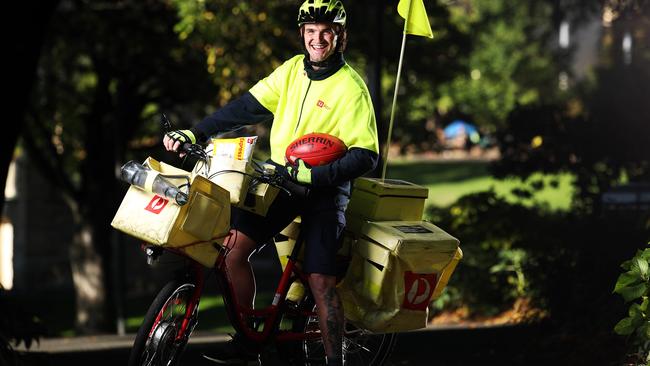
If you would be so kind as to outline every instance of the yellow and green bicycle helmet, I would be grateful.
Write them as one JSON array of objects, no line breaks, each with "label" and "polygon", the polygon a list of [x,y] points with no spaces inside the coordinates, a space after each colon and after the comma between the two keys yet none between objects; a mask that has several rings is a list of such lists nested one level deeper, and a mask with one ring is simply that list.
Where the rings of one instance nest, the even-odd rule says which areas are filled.
[{"label": "yellow and green bicycle helmet", "polygon": [[346,21],[346,12],[341,1],[337,0],[306,0],[301,6],[299,10],[298,21],[298,26],[300,27],[306,23],[317,23],[326,22],[338,24],[345,28]]}]

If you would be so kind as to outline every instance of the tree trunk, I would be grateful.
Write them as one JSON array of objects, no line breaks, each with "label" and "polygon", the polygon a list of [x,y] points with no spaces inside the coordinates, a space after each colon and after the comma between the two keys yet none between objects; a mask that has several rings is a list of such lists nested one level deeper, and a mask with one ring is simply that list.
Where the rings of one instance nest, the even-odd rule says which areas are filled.
[{"label": "tree trunk", "polygon": [[86,185],[82,190],[77,189],[65,172],[61,161],[56,159],[50,159],[48,153],[52,148],[39,146],[34,135],[39,133],[37,127],[33,126],[25,131],[24,142],[30,159],[45,176],[49,180],[59,188],[63,198],[69,207],[73,217],[75,235],[69,249],[69,258],[76,298],[77,314],[75,321],[76,329],[82,333],[94,333],[108,329],[110,316],[105,302],[108,297],[105,265],[110,262],[110,255],[107,231],[109,227],[104,215],[97,215],[95,211],[102,211],[101,207],[107,200],[96,190],[88,189],[87,185],[96,185],[100,177],[85,176],[82,185]]},{"label": "tree trunk", "polygon": [[[36,73],[36,68],[39,60],[45,32],[52,16],[59,2],[58,0],[36,1],[28,1],[10,2],[4,13],[9,20],[8,29],[13,29],[6,52],[10,65],[6,70],[10,70],[8,78],[9,84],[6,89],[11,91],[7,95],[8,99],[3,110],[3,136],[0,145],[0,214],[2,213],[5,200],[4,193],[9,166],[13,158],[14,151],[23,126],[24,118]],[[28,23],[23,23],[25,19],[30,19]]]},{"label": "tree trunk", "polygon": [[106,305],[105,278],[102,260],[101,256],[97,253],[93,244],[93,231],[90,224],[79,215],[77,208],[75,215],[77,230],[69,249],[69,254],[72,276],[76,294],[76,309],[75,328],[83,334],[93,333],[100,329],[105,329],[107,325],[106,313]]}]

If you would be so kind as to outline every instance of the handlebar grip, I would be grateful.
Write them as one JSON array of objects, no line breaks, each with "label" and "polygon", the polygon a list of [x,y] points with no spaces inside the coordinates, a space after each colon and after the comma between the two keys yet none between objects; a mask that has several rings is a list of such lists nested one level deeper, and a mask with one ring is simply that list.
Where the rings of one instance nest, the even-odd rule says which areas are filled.
[{"label": "handlebar grip", "polygon": [[185,142],[180,147],[179,145],[178,152],[180,153],[184,153],[190,156],[201,159],[207,159],[207,156],[202,146],[198,144],[194,144]]}]

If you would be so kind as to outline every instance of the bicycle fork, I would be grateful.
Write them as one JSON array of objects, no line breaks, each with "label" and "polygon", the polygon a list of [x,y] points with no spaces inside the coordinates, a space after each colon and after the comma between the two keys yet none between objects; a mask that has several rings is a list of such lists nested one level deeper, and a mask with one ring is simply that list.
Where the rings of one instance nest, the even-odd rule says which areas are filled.
[{"label": "bicycle fork", "polygon": [[190,265],[190,277],[195,286],[193,292],[185,310],[184,318],[180,328],[177,333],[176,340],[180,340],[184,337],[189,337],[196,323],[192,325],[192,329],[189,329],[193,313],[196,311],[203,291],[205,280],[205,276],[202,265],[196,262],[192,261]]}]

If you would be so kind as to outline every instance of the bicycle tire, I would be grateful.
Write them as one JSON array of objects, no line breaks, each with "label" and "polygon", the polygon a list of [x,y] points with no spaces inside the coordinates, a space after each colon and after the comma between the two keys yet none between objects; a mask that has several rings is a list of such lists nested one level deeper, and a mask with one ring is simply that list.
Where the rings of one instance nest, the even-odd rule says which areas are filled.
[{"label": "bicycle tire", "polygon": [[[185,334],[178,342],[176,338],[176,330],[183,318],[187,304],[195,288],[195,284],[186,281],[174,280],[167,283],[159,292],[151,304],[136,335],[127,366],[173,366],[177,365],[185,349],[192,331],[198,320],[198,302],[192,312],[192,318]],[[174,338],[170,339],[173,331]]]},{"label": "bicycle tire", "polygon": [[[393,333],[389,333],[375,334],[365,330],[361,329],[346,321],[346,328],[343,343],[344,366],[381,366],[385,364],[391,354],[396,342],[397,334]],[[315,340],[306,340],[293,345],[293,349],[294,355],[298,355],[298,359],[291,360],[293,364],[299,365],[312,366],[325,364],[325,356],[324,347],[320,338]],[[318,320],[318,316],[301,316],[294,321],[293,330],[305,332],[309,331],[312,327],[319,328]],[[306,304],[315,310],[315,306],[311,300]]]}]

